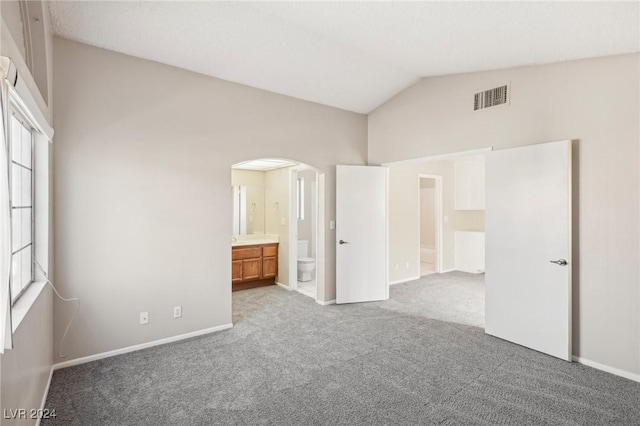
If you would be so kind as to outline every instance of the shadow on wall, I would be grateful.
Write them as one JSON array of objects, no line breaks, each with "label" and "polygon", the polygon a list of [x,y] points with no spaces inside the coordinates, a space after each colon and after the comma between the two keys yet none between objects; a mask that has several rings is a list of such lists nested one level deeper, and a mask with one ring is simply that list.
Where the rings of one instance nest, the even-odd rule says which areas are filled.
[{"label": "shadow on wall", "polygon": [[572,340],[573,354],[580,357],[579,349],[580,347],[580,262],[580,199],[579,185],[580,167],[580,147],[579,140],[572,140],[572,240]]}]

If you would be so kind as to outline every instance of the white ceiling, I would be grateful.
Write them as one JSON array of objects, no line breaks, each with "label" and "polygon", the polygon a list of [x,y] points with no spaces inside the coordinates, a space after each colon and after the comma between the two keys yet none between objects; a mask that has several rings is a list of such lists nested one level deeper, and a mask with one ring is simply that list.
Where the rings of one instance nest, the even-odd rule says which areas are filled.
[{"label": "white ceiling", "polygon": [[53,32],[58,36],[267,90],[356,112],[368,113],[422,77],[504,68],[640,51],[640,6],[638,2],[352,2],[133,2],[56,1],[50,3]]}]

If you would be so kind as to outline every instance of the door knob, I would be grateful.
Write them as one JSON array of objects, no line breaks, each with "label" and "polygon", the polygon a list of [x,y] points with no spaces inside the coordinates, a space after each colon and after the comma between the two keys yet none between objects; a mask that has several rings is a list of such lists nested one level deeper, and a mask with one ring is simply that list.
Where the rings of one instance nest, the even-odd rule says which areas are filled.
[{"label": "door knob", "polygon": [[558,260],[551,260],[550,262],[561,266],[565,266],[569,263],[564,259],[560,259]]},{"label": "door knob", "polygon": [[339,240],[339,244],[341,245],[345,244],[349,244],[349,243],[343,240]]}]

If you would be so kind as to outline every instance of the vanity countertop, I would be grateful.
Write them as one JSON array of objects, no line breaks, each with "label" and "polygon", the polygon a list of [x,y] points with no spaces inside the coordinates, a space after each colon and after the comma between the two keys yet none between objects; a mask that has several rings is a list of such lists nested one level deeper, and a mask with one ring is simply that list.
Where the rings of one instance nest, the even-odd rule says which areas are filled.
[{"label": "vanity countertop", "polygon": [[233,242],[232,243],[232,247],[246,246],[253,245],[258,245],[271,244],[278,243],[278,241],[277,240],[269,239],[255,239],[253,240],[244,240]]},{"label": "vanity countertop", "polygon": [[277,235],[265,234],[250,234],[246,235],[234,236],[232,239],[232,247],[255,245],[273,244],[278,242],[279,239]]}]

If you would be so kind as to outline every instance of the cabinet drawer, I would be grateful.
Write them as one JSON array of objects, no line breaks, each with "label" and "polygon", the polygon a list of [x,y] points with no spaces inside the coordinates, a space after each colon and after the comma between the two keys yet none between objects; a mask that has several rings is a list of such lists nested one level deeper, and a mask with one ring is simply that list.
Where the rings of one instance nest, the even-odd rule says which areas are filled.
[{"label": "cabinet drawer", "polygon": [[277,257],[263,257],[262,268],[263,278],[269,278],[276,277],[278,272]]},{"label": "cabinet drawer", "polygon": [[250,247],[246,248],[232,248],[232,260],[238,260],[256,258],[260,258],[262,255],[262,247]]},{"label": "cabinet drawer", "polygon": [[276,256],[278,252],[278,246],[276,245],[272,245],[270,246],[265,246],[262,248],[263,252],[262,254],[265,258],[266,257]]}]

